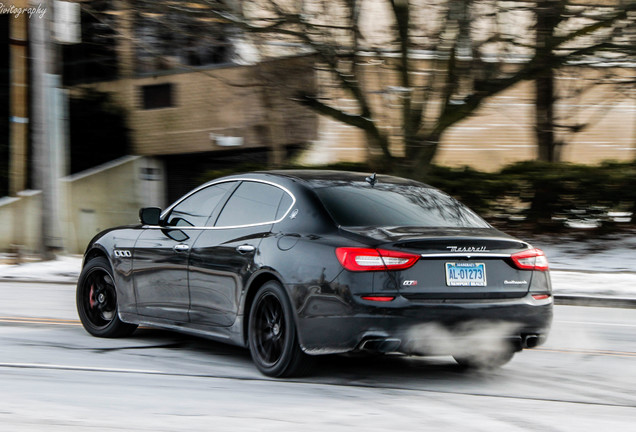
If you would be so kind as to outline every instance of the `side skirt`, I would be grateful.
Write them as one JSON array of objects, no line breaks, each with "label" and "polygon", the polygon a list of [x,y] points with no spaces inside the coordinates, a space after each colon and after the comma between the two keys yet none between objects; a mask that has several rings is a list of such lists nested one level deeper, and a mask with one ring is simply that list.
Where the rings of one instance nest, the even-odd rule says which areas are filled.
[{"label": "side skirt", "polygon": [[243,339],[242,334],[242,316],[238,316],[232,326],[228,327],[203,326],[182,322],[177,322],[142,316],[130,313],[119,313],[120,319],[127,323],[169,330],[201,337],[220,342],[247,348],[247,345]]}]

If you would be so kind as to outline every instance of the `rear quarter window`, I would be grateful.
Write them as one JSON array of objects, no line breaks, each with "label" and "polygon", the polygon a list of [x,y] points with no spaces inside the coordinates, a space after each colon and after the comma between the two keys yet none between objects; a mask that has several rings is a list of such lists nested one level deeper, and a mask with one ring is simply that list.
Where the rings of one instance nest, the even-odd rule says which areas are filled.
[{"label": "rear quarter window", "polygon": [[[229,199],[221,212],[215,226],[220,227],[234,227],[267,223],[271,223],[277,220],[280,211],[283,215],[289,208],[293,200],[283,189],[269,184],[251,181],[244,181],[236,190]],[[287,208],[283,211],[281,205],[286,205],[281,201],[286,201]]]}]

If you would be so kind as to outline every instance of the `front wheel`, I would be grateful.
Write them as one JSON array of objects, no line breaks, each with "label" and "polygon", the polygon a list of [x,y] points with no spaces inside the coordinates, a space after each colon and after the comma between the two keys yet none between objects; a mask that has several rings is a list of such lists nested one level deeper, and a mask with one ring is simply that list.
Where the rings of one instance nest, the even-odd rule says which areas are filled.
[{"label": "front wheel", "polygon": [[251,356],[258,369],[265,375],[275,377],[285,377],[304,374],[309,369],[310,359],[301,349],[298,342],[292,307],[282,286],[277,282],[271,281],[264,284],[257,293],[252,305],[249,316],[248,341]]},{"label": "front wheel", "polygon": [[122,337],[130,334],[136,329],[137,325],[125,323],[119,319],[117,311],[117,294],[110,264],[106,258],[98,257],[89,261],[82,270],[78,282],[76,294],[76,303],[79,317],[83,326],[91,335],[99,337]]}]

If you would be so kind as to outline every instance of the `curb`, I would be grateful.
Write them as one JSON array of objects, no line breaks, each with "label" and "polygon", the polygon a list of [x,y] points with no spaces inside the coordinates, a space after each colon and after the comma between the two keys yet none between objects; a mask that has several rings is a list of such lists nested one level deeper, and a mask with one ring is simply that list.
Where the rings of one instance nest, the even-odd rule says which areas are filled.
[{"label": "curb", "polygon": [[636,308],[636,298],[605,297],[595,296],[573,295],[560,295],[554,295],[555,305],[587,306],[598,307],[623,308]]},{"label": "curb", "polygon": [[605,270],[576,269],[570,268],[572,267],[566,268],[560,268],[550,267],[550,272],[569,273],[597,274],[629,274],[633,275],[636,274],[636,271],[632,270],[625,269]]}]

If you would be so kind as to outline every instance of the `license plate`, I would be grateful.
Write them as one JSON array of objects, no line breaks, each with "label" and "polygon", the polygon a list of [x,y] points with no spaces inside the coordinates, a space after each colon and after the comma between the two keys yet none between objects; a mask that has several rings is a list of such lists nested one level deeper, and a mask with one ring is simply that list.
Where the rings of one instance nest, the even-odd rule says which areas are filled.
[{"label": "license plate", "polygon": [[485,263],[461,262],[445,262],[446,276],[446,280],[447,286],[486,286],[486,272]]}]

